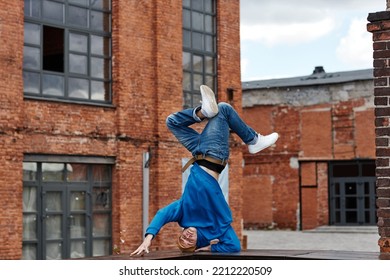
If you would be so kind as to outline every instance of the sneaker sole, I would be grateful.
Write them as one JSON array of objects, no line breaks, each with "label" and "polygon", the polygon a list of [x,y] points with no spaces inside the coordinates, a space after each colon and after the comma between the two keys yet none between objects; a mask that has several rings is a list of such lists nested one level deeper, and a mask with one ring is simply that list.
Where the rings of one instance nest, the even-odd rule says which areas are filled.
[{"label": "sneaker sole", "polygon": [[203,100],[207,100],[211,110],[214,114],[217,114],[218,112],[218,105],[217,105],[214,92],[207,86],[203,85],[201,85],[200,88],[202,99]]}]

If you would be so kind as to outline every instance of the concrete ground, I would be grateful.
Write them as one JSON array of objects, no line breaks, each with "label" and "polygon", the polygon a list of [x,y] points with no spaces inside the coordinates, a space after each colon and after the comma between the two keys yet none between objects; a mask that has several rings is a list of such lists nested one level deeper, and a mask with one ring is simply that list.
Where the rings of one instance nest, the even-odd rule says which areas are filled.
[{"label": "concrete ground", "polygon": [[379,238],[377,227],[335,227],[329,226],[327,227],[320,227],[314,230],[304,231],[274,230],[244,230],[243,234],[247,236],[247,249],[254,249],[289,250],[325,250],[348,251],[373,252],[379,252],[378,240]]}]

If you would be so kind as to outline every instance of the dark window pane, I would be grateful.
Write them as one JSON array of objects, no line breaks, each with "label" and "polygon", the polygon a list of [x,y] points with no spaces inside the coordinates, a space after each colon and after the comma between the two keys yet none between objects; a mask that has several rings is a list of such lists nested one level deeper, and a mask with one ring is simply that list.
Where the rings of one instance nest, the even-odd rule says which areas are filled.
[{"label": "dark window pane", "polygon": [[371,198],[369,197],[365,197],[364,200],[364,206],[366,209],[370,209],[371,203],[370,204]]},{"label": "dark window pane", "polygon": [[340,223],[341,221],[341,212],[339,211],[335,211],[335,223]]},{"label": "dark window pane", "polygon": [[76,25],[82,27],[87,27],[88,25],[88,10],[84,8],[72,6],[69,6],[68,12],[69,10],[68,17],[68,23],[74,25]]},{"label": "dark window pane", "polygon": [[93,181],[99,183],[106,182],[110,182],[111,180],[111,175],[110,177],[111,171],[111,170],[110,166],[104,165],[93,165],[92,173]]},{"label": "dark window pane", "polygon": [[334,165],[333,168],[333,176],[336,177],[354,177],[359,176],[359,169],[357,164],[346,164],[344,165]]},{"label": "dark window pane", "polygon": [[348,195],[355,195],[357,192],[357,188],[356,183],[346,183],[345,186],[345,194]]},{"label": "dark window pane", "polygon": [[69,78],[69,91],[68,95],[72,98],[89,99],[89,84],[88,80],[82,79],[73,78]]},{"label": "dark window pane", "polygon": [[93,188],[92,199],[93,210],[101,210],[108,209],[111,207],[110,204],[110,193],[109,188],[100,187],[98,188]]},{"label": "dark window pane", "polygon": [[64,72],[64,31],[63,29],[46,26],[44,26],[43,31],[43,70],[53,71],[58,72]]},{"label": "dark window pane", "polygon": [[44,74],[42,78],[42,90],[44,95],[59,96],[64,96],[64,81],[63,77],[55,75],[52,75]]},{"label": "dark window pane", "polygon": [[40,25],[28,23],[29,22],[25,22],[24,29],[24,41],[25,43],[39,45],[40,43],[40,29],[41,31]]},{"label": "dark window pane", "polygon": [[340,202],[340,198],[338,197],[336,198],[335,199],[335,207],[336,209],[340,209],[340,204],[341,206]]},{"label": "dark window pane", "polygon": [[59,22],[64,22],[64,4],[63,4],[56,2],[45,0],[43,0],[43,18],[46,19]]},{"label": "dark window pane", "polygon": [[335,188],[335,193],[336,195],[340,195],[340,184],[339,183],[335,183],[335,187],[334,190]]},{"label": "dark window pane", "polygon": [[357,198],[355,197],[346,197],[345,202],[346,208],[349,209],[356,209],[357,207]]},{"label": "dark window pane", "polygon": [[347,211],[345,212],[346,216],[346,222],[349,223],[357,223],[357,212],[355,211]]},{"label": "dark window pane", "polygon": [[365,164],[362,164],[362,176],[374,177],[377,175],[375,174],[376,164],[374,163],[369,163]]},{"label": "dark window pane", "polygon": [[87,181],[87,171],[88,165],[84,164],[79,164],[74,163],[70,164],[67,164],[67,181],[72,182],[83,182]]}]

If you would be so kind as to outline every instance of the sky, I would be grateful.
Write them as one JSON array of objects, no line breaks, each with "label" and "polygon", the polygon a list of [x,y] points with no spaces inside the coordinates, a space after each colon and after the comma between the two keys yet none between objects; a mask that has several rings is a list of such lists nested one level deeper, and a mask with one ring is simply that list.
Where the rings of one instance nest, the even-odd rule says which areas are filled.
[{"label": "sky", "polygon": [[367,31],[367,20],[368,14],[386,10],[386,0],[240,0],[241,56],[241,81],[250,81],[311,75],[315,66],[323,66],[327,73],[356,70],[372,68],[373,61],[372,34]]}]

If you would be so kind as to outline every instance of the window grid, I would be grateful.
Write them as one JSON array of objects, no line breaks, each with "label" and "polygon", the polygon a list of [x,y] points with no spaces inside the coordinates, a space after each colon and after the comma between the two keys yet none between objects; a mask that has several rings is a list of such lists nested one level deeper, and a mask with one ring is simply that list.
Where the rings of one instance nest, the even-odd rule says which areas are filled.
[{"label": "window grid", "polygon": [[201,97],[199,87],[203,84],[207,85],[217,93],[217,58],[216,35],[216,9],[214,0],[183,0],[183,61],[182,65],[183,69],[183,85],[182,85],[184,100],[184,108],[188,108],[196,106],[200,104]]},{"label": "window grid", "polygon": [[[99,104],[111,104],[112,100],[111,91],[111,52],[111,0],[66,0],[62,1],[54,0],[25,0],[25,33],[23,75],[25,96],[32,98],[45,98],[75,102]],[[53,34],[63,41],[63,51],[58,51],[58,46],[50,45],[50,39],[55,42],[61,41],[53,39]],[[51,53],[57,51],[57,67],[49,66],[45,62],[53,62],[53,57]],[[57,34],[52,32],[50,37],[46,30],[57,30]],[[44,50],[44,46],[49,46],[49,51]],[[58,67],[62,59],[63,67]],[[54,13],[57,17],[47,15]],[[63,38],[62,36],[58,30],[62,30]],[[44,38],[46,32],[48,35]]]}]

